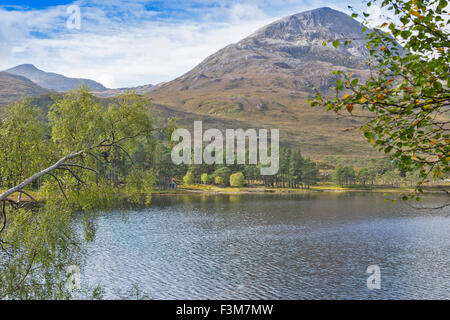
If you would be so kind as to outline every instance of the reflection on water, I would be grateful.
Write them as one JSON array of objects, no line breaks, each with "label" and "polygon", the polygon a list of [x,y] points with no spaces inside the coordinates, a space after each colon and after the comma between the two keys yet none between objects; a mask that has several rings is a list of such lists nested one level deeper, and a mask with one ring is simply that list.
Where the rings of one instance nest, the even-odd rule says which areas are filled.
[{"label": "reflection on water", "polygon": [[[83,277],[84,284],[101,284],[106,290],[106,298],[117,297],[117,290],[125,290],[136,284],[154,299],[420,299],[450,299],[450,221],[448,209],[431,213],[421,210],[414,210],[403,204],[386,203],[380,194],[319,193],[311,195],[208,195],[162,196],[154,199],[151,208],[126,214],[120,212],[101,215],[98,219],[97,241],[88,247],[88,255]],[[381,289],[370,291],[366,285],[368,265],[378,265],[381,269]]]}]

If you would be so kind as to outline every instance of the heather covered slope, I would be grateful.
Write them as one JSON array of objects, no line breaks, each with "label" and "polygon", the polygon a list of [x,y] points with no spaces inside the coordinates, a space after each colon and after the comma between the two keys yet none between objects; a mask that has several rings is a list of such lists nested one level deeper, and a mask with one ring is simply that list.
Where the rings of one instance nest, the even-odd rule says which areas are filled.
[{"label": "heather covered slope", "polygon": [[42,95],[50,91],[37,85],[28,79],[24,77],[10,74],[4,72],[0,72],[0,106],[7,104],[13,101],[19,100],[25,97]]}]

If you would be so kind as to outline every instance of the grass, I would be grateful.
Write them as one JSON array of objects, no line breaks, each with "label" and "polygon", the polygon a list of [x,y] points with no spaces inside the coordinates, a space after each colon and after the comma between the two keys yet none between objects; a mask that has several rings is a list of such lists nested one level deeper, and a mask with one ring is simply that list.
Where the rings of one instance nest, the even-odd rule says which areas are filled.
[{"label": "grass", "polygon": [[353,191],[356,192],[363,191],[386,192],[408,192],[413,191],[413,189],[404,187],[381,186],[340,186],[330,183],[325,183],[313,186],[309,189],[283,188],[274,188],[261,186],[236,188],[230,187],[224,187],[213,185],[206,185],[200,184],[179,186],[178,193],[192,192],[213,193],[297,193],[320,192],[349,192]]},{"label": "grass", "polygon": [[[170,93],[170,95],[159,92],[151,93],[150,96],[156,105],[162,105],[174,112],[181,111],[190,115],[188,120],[185,116],[179,118],[179,126],[190,129],[192,125],[191,118],[200,120],[206,115],[211,117],[213,121],[204,122],[204,130],[212,127],[220,130],[223,128],[279,128],[281,141],[295,147],[300,147],[304,155],[319,160],[329,155],[335,155],[347,158],[357,157],[370,158],[380,156],[367,142],[362,133],[356,130],[360,124],[353,119],[339,118],[334,114],[318,108],[311,108],[306,101],[308,93],[299,92],[298,96],[292,96],[290,90],[278,90],[275,94],[267,89],[257,92],[256,88],[238,88],[231,90],[194,90]],[[256,105],[263,105],[265,108],[258,109]]]}]

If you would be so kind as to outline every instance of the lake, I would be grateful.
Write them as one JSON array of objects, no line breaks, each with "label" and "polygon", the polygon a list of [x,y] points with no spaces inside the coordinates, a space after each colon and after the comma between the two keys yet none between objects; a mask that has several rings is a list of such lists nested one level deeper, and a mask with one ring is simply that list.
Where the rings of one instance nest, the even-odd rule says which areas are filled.
[{"label": "lake", "polygon": [[[432,211],[415,209],[403,203],[394,204],[385,201],[385,195],[378,193],[316,193],[302,195],[187,195],[154,197],[151,207],[143,210],[102,214],[97,219],[98,230],[95,241],[87,247],[87,260],[82,276],[83,285],[101,285],[105,291],[105,298],[118,298],[134,284],[154,299],[450,299],[450,216],[450,208]],[[366,268],[371,265],[379,266],[381,274],[381,289],[368,290]],[[441,204],[444,198],[434,197],[426,200],[428,204]]]}]

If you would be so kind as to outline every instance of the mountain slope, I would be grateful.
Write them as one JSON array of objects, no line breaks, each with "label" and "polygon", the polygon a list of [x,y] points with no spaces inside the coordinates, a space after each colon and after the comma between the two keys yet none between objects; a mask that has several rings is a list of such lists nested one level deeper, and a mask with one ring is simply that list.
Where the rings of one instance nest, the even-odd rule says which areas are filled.
[{"label": "mountain slope", "polygon": [[59,92],[64,92],[68,90],[72,90],[78,88],[81,84],[85,84],[90,87],[92,91],[103,91],[107,89],[101,84],[95,81],[87,79],[69,78],[65,76],[59,74],[47,72],[41,70],[30,64],[24,64],[4,71],[8,73],[25,77],[42,87],[47,89],[52,90]]},{"label": "mountain slope", "polygon": [[49,93],[50,91],[39,86],[34,83],[28,79],[24,77],[7,73],[5,72],[0,72],[0,106],[7,104],[13,101],[19,100],[25,97],[30,96],[37,96],[42,94]]},{"label": "mountain slope", "polygon": [[361,123],[353,119],[339,118],[335,115],[320,109],[312,109],[305,100],[313,94],[311,85],[325,92],[334,84],[336,79],[332,72],[337,69],[353,72],[355,77],[366,79],[369,73],[366,63],[369,54],[363,40],[355,40],[349,47],[336,49],[330,43],[336,39],[363,39],[361,24],[344,13],[328,8],[321,8],[283,18],[257,31],[250,36],[237,43],[229,45],[210,56],[192,70],[149,94],[152,99],[157,103],[198,115],[207,115],[224,120],[239,120],[247,122],[249,127],[279,128],[282,140],[292,145],[300,146],[305,153],[315,158],[320,158],[326,155],[363,156],[371,156],[375,154],[356,130]]},{"label": "mountain slope", "polygon": [[[329,43],[336,39],[362,38],[360,23],[343,13],[329,8],[321,8],[287,17],[277,21],[259,30],[252,35],[235,44],[230,45],[207,58],[195,68],[179,78],[165,85],[163,89],[172,91],[204,89],[222,87],[226,90],[235,87],[253,87],[257,86],[265,88],[270,85],[296,90],[307,89],[306,82],[311,82],[323,88],[328,88],[333,80],[329,75],[329,70],[336,66],[358,70],[366,68],[365,60],[369,57],[369,53],[363,41],[357,40],[347,47],[341,47],[337,50]],[[284,77],[284,82],[280,84],[273,81],[276,76]],[[328,42],[327,46],[323,46],[324,41]]]}]

